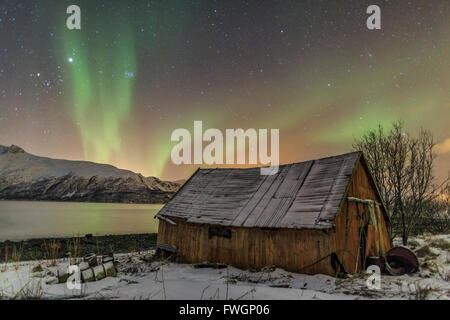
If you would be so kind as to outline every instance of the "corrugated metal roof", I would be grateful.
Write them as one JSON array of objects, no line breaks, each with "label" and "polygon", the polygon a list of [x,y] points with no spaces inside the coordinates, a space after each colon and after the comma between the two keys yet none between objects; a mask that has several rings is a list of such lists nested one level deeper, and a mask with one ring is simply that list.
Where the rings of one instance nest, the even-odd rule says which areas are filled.
[{"label": "corrugated metal roof", "polygon": [[349,183],[360,152],[355,152],[336,156],[280,166],[278,174],[268,176],[260,176],[260,168],[240,169],[200,169],[190,178],[169,203],[168,202],[156,216],[185,218],[189,222],[241,227],[294,228],[326,229],[332,226]]}]

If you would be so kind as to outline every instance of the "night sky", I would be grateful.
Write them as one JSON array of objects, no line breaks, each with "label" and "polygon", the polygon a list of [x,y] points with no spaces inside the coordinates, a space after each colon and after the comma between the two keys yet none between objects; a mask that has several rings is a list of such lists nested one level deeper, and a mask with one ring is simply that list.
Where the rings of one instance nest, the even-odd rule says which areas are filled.
[{"label": "night sky", "polygon": [[[435,149],[440,155],[436,168],[439,176],[447,175],[450,161],[450,0],[372,1],[140,1],[60,0],[18,1],[0,0],[0,145],[17,144],[30,153],[57,158],[96,161],[166,179],[184,179],[195,170],[194,166],[174,166],[170,160],[172,130],[179,128],[193,129],[193,120],[203,120],[203,128],[280,128],[280,163],[289,163],[351,151],[353,139],[380,123],[387,127],[396,119],[404,120],[407,130],[414,134],[421,126],[431,129],[439,146]],[[66,29],[66,7],[72,4],[80,5],[82,12],[82,30]],[[368,30],[366,9],[371,3],[381,6],[381,30]]]}]

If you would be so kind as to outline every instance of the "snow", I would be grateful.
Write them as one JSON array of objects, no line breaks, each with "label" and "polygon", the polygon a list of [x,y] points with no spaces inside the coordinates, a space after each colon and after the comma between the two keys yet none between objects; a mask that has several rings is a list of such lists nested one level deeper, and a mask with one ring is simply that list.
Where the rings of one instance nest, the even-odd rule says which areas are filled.
[{"label": "snow", "polygon": [[[57,284],[54,276],[58,267],[69,265],[67,261],[59,260],[55,266],[49,261],[35,261],[4,264],[0,264],[0,298],[81,299],[191,299],[198,300],[221,299],[260,299],[264,300],[289,299],[450,299],[450,255],[447,247],[438,244],[435,240],[450,241],[450,235],[415,237],[411,242],[418,249],[425,245],[429,245],[431,254],[420,257],[421,271],[412,275],[395,276],[381,275],[381,290],[369,290],[366,284],[368,276],[365,274],[339,279],[325,275],[308,275],[292,273],[278,268],[266,268],[258,272],[245,271],[229,266],[223,269],[207,268],[196,268],[192,265],[171,263],[163,261],[148,262],[153,252],[132,253],[115,256],[118,263],[118,276],[83,284],[81,290],[69,290],[66,284]],[[33,268],[39,264],[43,267],[42,271],[32,272]]]}]

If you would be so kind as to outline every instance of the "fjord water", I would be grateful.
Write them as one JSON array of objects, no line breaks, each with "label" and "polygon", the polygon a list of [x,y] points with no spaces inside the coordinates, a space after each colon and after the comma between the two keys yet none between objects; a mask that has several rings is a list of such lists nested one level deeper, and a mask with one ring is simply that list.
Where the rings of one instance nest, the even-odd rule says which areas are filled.
[{"label": "fjord water", "polygon": [[153,218],[163,206],[162,204],[129,204],[107,203],[83,203],[61,202],[21,201],[0,201],[0,241],[11,240],[22,240],[35,238],[83,236],[87,234],[100,235],[123,234],[158,233],[158,220]]}]

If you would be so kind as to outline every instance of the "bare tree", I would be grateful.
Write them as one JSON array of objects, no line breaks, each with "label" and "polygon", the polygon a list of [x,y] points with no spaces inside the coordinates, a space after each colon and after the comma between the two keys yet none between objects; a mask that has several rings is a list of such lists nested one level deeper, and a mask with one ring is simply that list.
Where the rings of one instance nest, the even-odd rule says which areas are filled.
[{"label": "bare tree", "polygon": [[391,237],[395,237],[399,232],[405,246],[409,236],[418,222],[421,215],[429,208],[427,204],[439,197],[443,184],[448,183],[448,179],[441,185],[435,184],[435,178],[433,174],[433,165],[436,155],[433,151],[434,144],[432,132],[421,128],[417,138],[413,137],[404,131],[404,126],[401,120],[393,123],[392,129],[386,133],[381,125],[375,130],[370,130],[354,143],[353,148],[363,151],[369,166],[379,188],[384,201],[391,213],[391,220],[393,224],[391,231]]}]

